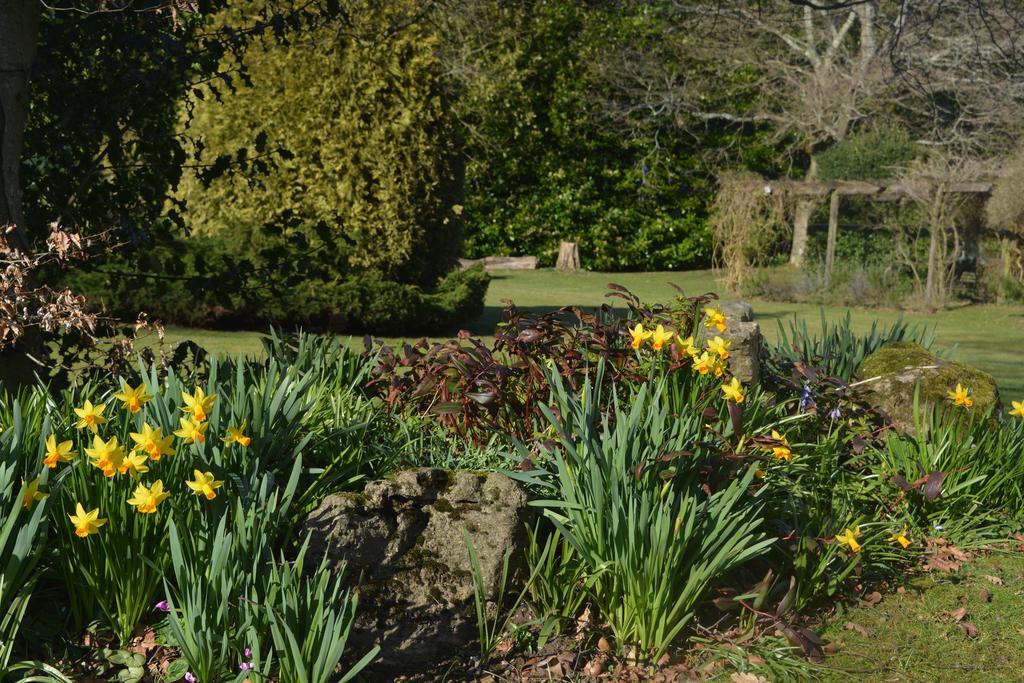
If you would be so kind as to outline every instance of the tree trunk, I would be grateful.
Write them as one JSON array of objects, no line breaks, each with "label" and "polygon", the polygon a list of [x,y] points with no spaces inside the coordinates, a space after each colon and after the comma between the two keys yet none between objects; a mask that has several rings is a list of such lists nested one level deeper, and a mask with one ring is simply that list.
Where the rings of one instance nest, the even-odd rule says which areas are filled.
[{"label": "tree trunk", "polygon": [[933,222],[930,228],[930,237],[928,261],[925,290],[925,301],[928,306],[933,307],[937,306],[939,279],[942,275],[940,274],[939,253],[939,241],[942,237],[941,231],[940,227]]},{"label": "tree trunk", "polygon": [[29,108],[29,76],[36,48],[41,3],[37,0],[0,0],[0,227],[9,246],[27,253],[29,249],[29,241],[25,228],[21,200],[20,169],[22,149]]},{"label": "tree trunk", "polygon": [[834,264],[838,227],[838,223],[840,203],[840,195],[838,190],[833,190],[831,194],[826,252],[825,277],[826,287],[830,284],[831,277]]},{"label": "tree trunk", "polygon": [[818,204],[814,200],[802,199],[797,202],[794,214],[794,226],[790,260],[790,264],[799,268],[803,267],[807,248],[810,219]]},{"label": "tree trunk", "polygon": [[[20,168],[24,135],[29,109],[29,78],[37,42],[41,3],[37,0],[0,0],[0,255],[9,247],[27,254],[31,251],[24,221],[21,198]],[[31,357],[42,349],[42,339],[37,332],[29,330],[19,341],[17,347],[0,351],[0,392],[5,388],[12,390],[33,380],[38,365]]]},{"label": "tree trunk", "polygon": [[556,269],[566,271],[575,271],[581,269],[578,244],[570,242],[560,242],[559,253],[556,264]]},{"label": "tree trunk", "polygon": [[[802,268],[805,261],[808,239],[810,218],[819,204],[817,200],[810,198],[808,199],[801,199],[797,202],[794,213],[793,236],[789,263],[795,267]],[[804,180],[815,180],[817,173],[817,164],[816,159],[812,153],[809,168]]]},{"label": "tree trunk", "polygon": [[1008,296],[1007,288],[1012,276],[1012,241],[1004,237],[999,240],[1000,250],[1001,269],[1000,270],[1001,278],[998,289],[998,303],[1006,303]]}]

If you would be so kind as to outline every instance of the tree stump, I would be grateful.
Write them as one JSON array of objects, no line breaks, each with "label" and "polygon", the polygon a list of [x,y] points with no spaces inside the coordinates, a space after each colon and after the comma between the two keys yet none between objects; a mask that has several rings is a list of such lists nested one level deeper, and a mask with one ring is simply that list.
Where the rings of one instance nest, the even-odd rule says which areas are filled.
[{"label": "tree stump", "polygon": [[560,242],[559,254],[556,263],[556,269],[566,271],[575,271],[580,269],[580,261],[578,244],[571,242]]}]

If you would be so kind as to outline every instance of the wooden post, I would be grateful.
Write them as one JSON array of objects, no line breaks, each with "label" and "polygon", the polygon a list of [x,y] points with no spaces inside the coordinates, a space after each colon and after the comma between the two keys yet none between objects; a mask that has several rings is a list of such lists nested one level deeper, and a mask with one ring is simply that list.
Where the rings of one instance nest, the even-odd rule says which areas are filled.
[{"label": "wooden post", "polygon": [[840,202],[840,195],[838,189],[831,191],[826,252],[825,275],[825,283],[827,287],[830,283],[831,277],[834,264],[838,226],[838,222]]},{"label": "wooden post", "polygon": [[580,269],[580,261],[578,244],[571,242],[560,242],[559,253],[556,264],[556,269],[564,271],[575,271]]}]

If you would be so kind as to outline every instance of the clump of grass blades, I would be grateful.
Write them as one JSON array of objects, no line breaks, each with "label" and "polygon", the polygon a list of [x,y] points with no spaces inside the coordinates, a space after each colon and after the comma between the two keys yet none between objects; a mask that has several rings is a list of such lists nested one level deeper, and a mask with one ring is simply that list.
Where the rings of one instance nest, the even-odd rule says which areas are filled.
[{"label": "clump of grass blades", "polygon": [[910,326],[901,317],[889,325],[874,323],[866,335],[858,335],[853,331],[850,312],[838,322],[828,320],[823,308],[820,312],[820,328],[813,333],[805,320],[793,318],[785,323],[779,320],[777,342],[768,348],[768,356],[775,364],[780,361],[809,363],[823,370],[827,375],[851,381],[857,369],[864,359],[885,344],[897,341],[913,341],[929,349],[935,342],[934,333],[923,326]]},{"label": "clump of grass blades", "polygon": [[[632,396],[631,405],[621,405],[613,395],[608,411],[600,412],[599,381],[586,382],[579,393],[569,391],[557,376],[551,376],[553,410],[545,407],[545,415],[557,433],[556,446],[547,449],[542,471],[518,475],[548,497],[536,502],[578,555],[586,569],[586,593],[611,628],[620,649],[635,647],[640,655],[657,661],[691,620],[696,606],[711,586],[736,567],[766,552],[773,541],[761,534],[760,503],[747,492],[756,472],[753,466],[709,496],[701,487],[698,473],[708,454],[701,449],[702,414],[673,417],[661,398],[663,388],[659,382],[641,386]],[[695,454],[678,460],[671,475],[663,479],[662,455],[688,449]]]}]

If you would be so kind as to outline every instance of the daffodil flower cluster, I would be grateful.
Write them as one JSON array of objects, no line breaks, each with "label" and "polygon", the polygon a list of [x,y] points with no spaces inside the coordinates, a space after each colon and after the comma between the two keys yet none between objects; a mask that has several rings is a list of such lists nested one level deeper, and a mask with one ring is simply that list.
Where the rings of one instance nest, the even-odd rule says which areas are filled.
[{"label": "daffodil flower cluster", "polygon": [[[861,551],[863,546],[857,539],[862,537],[861,526],[854,528],[846,528],[843,533],[836,535],[834,538],[840,545],[848,547],[850,551],[857,553]],[[908,528],[904,527],[899,531],[891,534],[889,541],[897,544],[904,549],[909,548],[912,543],[910,539],[907,535]]]},{"label": "daffodil flower cluster", "polygon": [[[693,370],[701,375],[712,375],[717,378],[722,378],[727,373],[727,361],[730,355],[731,342],[717,335],[705,341],[704,350],[697,346],[694,336],[684,337],[658,323],[653,329],[646,329],[642,323],[638,323],[628,330],[631,340],[630,347],[639,352],[648,342],[652,351],[661,351],[668,345],[675,344],[681,352],[691,358]],[[707,329],[722,333],[727,331],[726,318],[718,306],[704,308],[704,324]],[[745,391],[738,379],[734,377],[721,387],[724,399],[740,405],[745,399]]]},{"label": "daffodil flower cluster", "polygon": [[[91,465],[101,471],[105,478],[128,474],[134,480],[150,471],[149,463],[175,455],[175,436],[185,445],[204,443],[209,426],[208,418],[217,398],[216,394],[207,395],[198,387],[190,394],[182,391],[181,428],[166,436],[160,428],[143,421],[140,431],[128,434],[133,444],[122,444],[116,435],[105,439],[100,434],[100,428],[108,422],[107,403],[94,404],[86,399],[81,408],[75,408],[75,428],[92,432],[91,445],[82,448]],[[149,484],[140,481],[126,502],[141,514],[154,514],[161,503],[172,495],[160,478]],[[50,434],[45,443],[45,454],[41,462],[47,467],[53,469],[76,460],[78,454],[71,439],[59,440],[56,434]],[[69,515],[76,535],[83,538],[98,532],[107,520],[101,517],[99,507],[87,511],[81,502],[76,502],[75,514]],[[113,396],[130,415],[138,414],[153,398],[144,382],[135,388],[125,382],[121,391]],[[194,469],[193,479],[183,482],[194,494],[211,501],[225,482],[216,479],[212,472]],[[238,427],[230,426],[222,440],[228,447],[235,444],[247,449],[252,439],[246,433],[247,423],[244,419]],[[28,508],[46,496],[39,491],[39,478],[25,484],[23,507]]]}]

